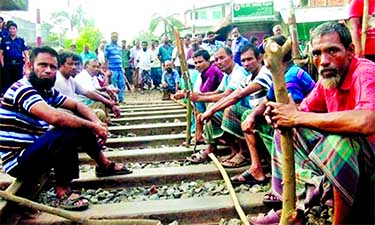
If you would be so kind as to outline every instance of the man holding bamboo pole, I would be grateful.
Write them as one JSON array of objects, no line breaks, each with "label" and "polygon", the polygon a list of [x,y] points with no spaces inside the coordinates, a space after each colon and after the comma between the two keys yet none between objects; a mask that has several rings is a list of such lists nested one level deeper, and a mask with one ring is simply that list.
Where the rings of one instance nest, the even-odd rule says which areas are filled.
[{"label": "man holding bamboo pole", "polygon": [[[314,203],[325,202],[329,197],[333,186],[333,199],[334,209],[333,224],[374,224],[374,195],[375,129],[375,63],[365,59],[360,59],[355,56],[355,49],[348,28],[341,24],[334,22],[327,22],[315,28],[311,37],[313,61],[318,70],[321,77],[316,86],[298,108],[291,99],[288,104],[271,102],[267,103],[266,117],[271,125],[275,128],[292,128],[296,178],[306,187],[307,192],[304,206],[309,207]],[[275,176],[281,174],[280,162],[281,158],[280,144],[276,134],[276,151],[272,151],[272,189],[278,186],[282,187],[282,181]]]}]

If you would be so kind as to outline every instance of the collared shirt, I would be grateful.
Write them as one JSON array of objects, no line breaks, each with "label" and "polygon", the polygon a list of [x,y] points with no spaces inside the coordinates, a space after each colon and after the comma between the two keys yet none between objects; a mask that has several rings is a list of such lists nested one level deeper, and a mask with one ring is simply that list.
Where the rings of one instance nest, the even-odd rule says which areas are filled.
[{"label": "collared shirt", "polygon": [[175,89],[176,85],[179,82],[180,78],[179,74],[178,74],[177,70],[174,69],[173,68],[171,73],[168,73],[166,70],[162,75],[162,81],[163,81],[168,84],[168,89]]},{"label": "collared shirt", "polygon": [[84,65],[85,63],[86,62],[92,59],[97,59],[97,57],[95,53],[90,51],[85,52],[84,50],[80,55],[82,59]]},{"label": "collared shirt", "polygon": [[249,43],[249,41],[245,38],[243,36],[239,36],[235,41],[234,40],[231,47],[232,53],[233,51],[234,60],[237,64],[242,65],[241,59],[240,56],[241,56],[240,49],[245,45]]},{"label": "collared shirt", "polygon": [[112,43],[106,45],[104,51],[105,57],[107,60],[109,69],[117,69],[122,68],[122,50],[120,46],[115,43],[114,43],[110,42]]},{"label": "collared shirt", "polygon": [[24,39],[20,37],[15,37],[17,38],[13,39],[9,36],[5,37],[1,40],[0,49],[3,50],[4,62],[6,64],[10,64],[12,60],[18,61],[14,63],[23,63],[24,56],[23,54],[28,48]]},{"label": "collared shirt", "polygon": [[200,92],[204,93],[207,92],[215,91],[217,89],[221,82],[224,75],[220,69],[214,63],[210,63],[212,64],[206,70],[201,73],[201,81]]},{"label": "collared shirt", "polygon": [[17,159],[24,149],[33,143],[42,135],[46,132],[49,126],[47,122],[36,117],[31,113],[31,109],[39,102],[44,102],[53,107],[60,107],[65,101],[67,97],[53,88],[44,96],[35,90],[26,78],[23,78],[15,83],[8,89],[0,106],[0,156],[6,173],[17,165]]},{"label": "collared shirt", "polygon": [[152,47],[150,50],[152,54],[152,59],[151,68],[159,68],[161,67],[161,63],[158,57],[159,49],[157,48],[152,49]]},{"label": "collared shirt", "polygon": [[257,75],[253,77],[253,74],[251,74],[244,79],[242,81],[240,84],[239,89],[242,90],[244,89],[252,83],[256,83],[262,86],[261,90],[256,91],[241,99],[241,105],[245,106],[246,107],[254,108],[262,102],[263,102],[267,95],[269,89],[271,88],[272,84],[272,75],[270,71],[264,66],[262,66]]},{"label": "collared shirt", "polygon": [[[305,71],[299,67],[295,65],[290,66],[285,74],[285,80],[286,84],[287,92],[291,94],[293,99],[296,103],[300,103],[311,91],[314,88],[315,84],[310,75]],[[267,99],[271,101],[276,101],[276,99],[274,91],[274,87],[272,86],[269,90],[267,95]]]},{"label": "collared shirt", "polygon": [[230,74],[224,73],[224,76],[217,90],[218,90],[221,92],[223,92],[229,89],[234,90],[239,86],[241,81],[246,78],[249,74],[248,71],[241,66],[236,63],[231,73]]},{"label": "collared shirt", "polygon": [[174,48],[171,44],[164,44],[159,47],[159,54],[161,63],[163,63],[168,60],[171,60],[172,58],[173,47]]},{"label": "collared shirt", "polygon": [[213,44],[208,42],[207,43],[203,43],[203,48],[207,51],[208,51],[212,59],[214,55],[214,54],[219,48],[224,47],[224,43],[220,41],[215,40]]},{"label": "collared shirt", "polygon": [[144,70],[150,71],[151,69],[152,56],[152,52],[148,49],[145,51],[144,52],[142,48],[142,50],[138,52],[136,60],[137,62],[137,68],[141,68],[139,69]]},{"label": "collared shirt", "polygon": [[[325,89],[319,81],[311,93],[304,100],[301,104],[301,109],[304,111],[325,113],[349,110],[370,110],[375,111],[375,64],[368,60],[354,57],[351,63],[349,70],[341,87],[337,88]],[[370,141],[375,145],[375,134],[370,137]]]},{"label": "collared shirt", "polygon": [[82,71],[74,77],[74,80],[78,83],[85,89],[89,90],[90,91],[95,91],[95,90],[100,88],[100,85],[97,76],[91,76],[88,72],[87,70],[84,70]]}]

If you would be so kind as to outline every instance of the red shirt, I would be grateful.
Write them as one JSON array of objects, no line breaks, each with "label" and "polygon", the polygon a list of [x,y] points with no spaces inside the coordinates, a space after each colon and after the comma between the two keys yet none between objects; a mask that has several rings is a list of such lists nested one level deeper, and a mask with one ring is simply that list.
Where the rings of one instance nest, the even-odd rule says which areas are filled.
[{"label": "red shirt", "polygon": [[[373,110],[375,114],[375,63],[365,59],[354,57],[352,61],[348,72],[342,85],[339,88],[325,89],[319,80],[315,87],[306,98],[302,101],[301,105],[302,111],[319,112],[324,113],[329,112],[333,112],[349,110]],[[371,142],[375,144],[375,133],[369,137]]]},{"label": "red shirt", "polygon": [[[371,55],[375,54],[375,23],[374,25],[375,15],[375,2],[374,0],[370,0],[369,3],[369,15],[370,19],[373,14],[374,14],[372,21],[374,21],[373,22],[369,22],[369,24],[367,32],[366,45],[364,50],[364,54],[367,55]],[[363,0],[352,0],[352,1],[349,7],[349,19],[353,17],[358,17],[362,18],[363,14],[364,5]],[[362,27],[361,25],[358,31],[361,37],[362,31]]]}]

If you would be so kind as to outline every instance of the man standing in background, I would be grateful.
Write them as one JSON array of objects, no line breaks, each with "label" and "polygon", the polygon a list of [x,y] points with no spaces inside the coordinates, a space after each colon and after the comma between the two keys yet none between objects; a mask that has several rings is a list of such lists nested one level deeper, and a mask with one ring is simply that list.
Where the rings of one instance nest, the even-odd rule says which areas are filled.
[{"label": "man standing in background", "polygon": [[1,93],[5,93],[5,92],[13,83],[22,78],[23,74],[23,68],[25,64],[28,60],[28,56],[27,52],[28,48],[23,38],[17,36],[17,31],[18,27],[16,23],[12,22],[8,27],[9,32],[9,36],[4,37],[1,41],[0,48],[0,63],[2,68],[1,87]]},{"label": "man standing in background", "polygon": [[117,44],[118,38],[118,33],[116,32],[112,32],[111,35],[111,42],[107,45],[105,47],[105,58],[108,65],[109,70],[112,72],[112,85],[113,85],[119,89],[119,93],[118,97],[119,103],[120,103],[124,102],[125,92],[125,79],[123,71],[122,62],[122,51],[121,47]]}]

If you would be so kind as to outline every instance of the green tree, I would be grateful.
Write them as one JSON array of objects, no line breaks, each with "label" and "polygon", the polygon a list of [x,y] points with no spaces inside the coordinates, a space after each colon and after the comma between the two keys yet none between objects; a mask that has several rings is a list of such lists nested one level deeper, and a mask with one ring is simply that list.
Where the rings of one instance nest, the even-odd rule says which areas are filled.
[{"label": "green tree", "polygon": [[99,45],[102,38],[103,40],[103,36],[99,29],[91,25],[83,28],[84,29],[80,32],[80,36],[76,39],[77,51],[78,52],[82,52],[83,50],[83,46],[86,44],[88,44],[90,48],[90,50],[94,52],[94,51]]},{"label": "green tree", "polygon": [[85,19],[85,14],[83,10],[81,5],[79,5],[76,9],[71,12],[69,11],[59,11],[52,13],[51,18],[52,24],[62,27],[63,27],[68,24],[68,28],[71,33],[75,33],[74,32],[78,33],[85,25],[88,21],[89,20]]},{"label": "green tree", "polygon": [[149,28],[150,31],[153,32],[155,31],[159,24],[162,24],[164,28],[164,32],[160,35],[162,36],[166,34],[167,35],[172,39],[173,39],[173,31],[175,27],[179,30],[183,28],[184,26],[182,22],[175,18],[176,15],[178,15],[178,14],[174,14],[164,17],[159,14],[155,13],[152,17]]}]

